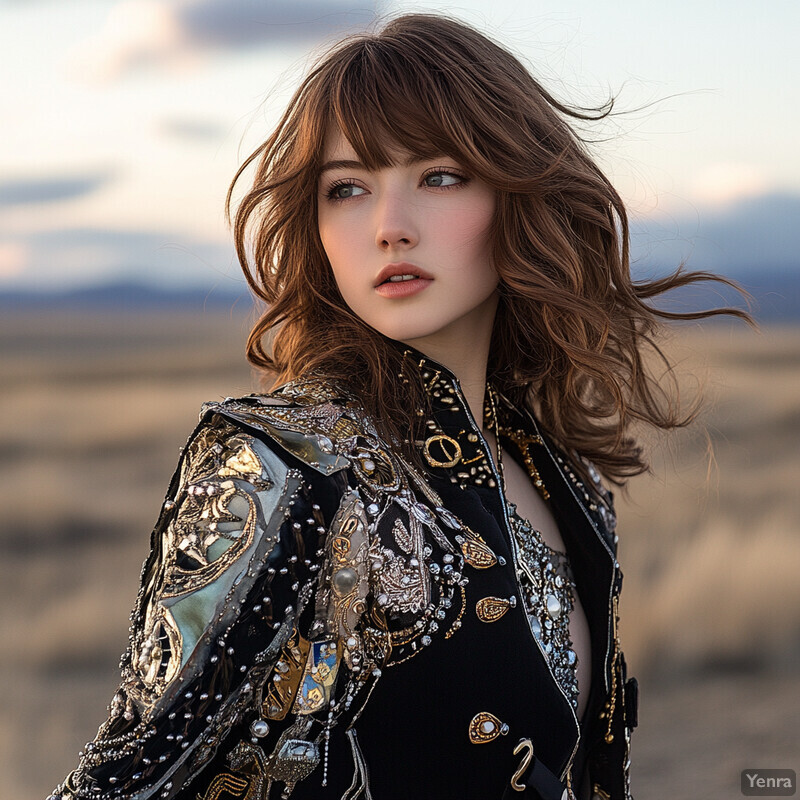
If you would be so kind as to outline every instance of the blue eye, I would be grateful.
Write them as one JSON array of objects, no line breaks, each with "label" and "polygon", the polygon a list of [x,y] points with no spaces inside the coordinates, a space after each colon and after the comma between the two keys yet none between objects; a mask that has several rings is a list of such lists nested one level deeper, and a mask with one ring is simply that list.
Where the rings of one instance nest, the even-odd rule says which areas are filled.
[{"label": "blue eye", "polygon": [[[327,192],[325,196],[334,201],[346,200],[354,196],[353,191],[362,188],[346,181],[342,181],[333,184]],[[345,191],[339,192],[340,189]]]},{"label": "blue eye", "polygon": [[[436,187],[447,188],[456,185],[465,180],[461,176],[451,172],[439,170],[428,174],[424,180],[427,181],[431,178],[438,180],[438,182],[433,184],[428,184]],[[458,180],[448,183],[441,182],[446,178],[453,178]]]}]

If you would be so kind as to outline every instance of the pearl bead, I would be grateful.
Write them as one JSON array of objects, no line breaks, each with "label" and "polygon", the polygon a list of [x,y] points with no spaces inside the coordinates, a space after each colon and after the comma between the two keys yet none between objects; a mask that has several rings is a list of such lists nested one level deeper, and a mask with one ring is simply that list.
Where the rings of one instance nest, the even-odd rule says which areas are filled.
[{"label": "pearl bead", "polygon": [[262,719],[258,719],[250,724],[250,730],[254,737],[262,738],[268,735],[270,729],[268,723]]},{"label": "pearl bead", "polygon": [[350,593],[356,585],[358,581],[358,576],[355,570],[350,567],[346,567],[337,571],[333,577],[333,588],[337,595],[344,596]]}]

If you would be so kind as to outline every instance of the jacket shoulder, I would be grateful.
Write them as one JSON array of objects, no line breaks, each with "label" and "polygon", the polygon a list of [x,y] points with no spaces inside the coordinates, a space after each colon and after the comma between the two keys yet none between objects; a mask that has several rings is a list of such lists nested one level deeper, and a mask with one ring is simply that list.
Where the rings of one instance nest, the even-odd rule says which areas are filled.
[{"label": "jacket shoulder", "polygon": [[328,475],[349,467],[348,444],[362,431],[353,410],[357,405],[352,398],[339,391],[323,378],[311,377],[289,382],[268,393],[255,393],[236,398],[230,397],[220,402],[203,403],[200,414],[201,420],[217,415],[265,435],[294,457],[321,473]]}]

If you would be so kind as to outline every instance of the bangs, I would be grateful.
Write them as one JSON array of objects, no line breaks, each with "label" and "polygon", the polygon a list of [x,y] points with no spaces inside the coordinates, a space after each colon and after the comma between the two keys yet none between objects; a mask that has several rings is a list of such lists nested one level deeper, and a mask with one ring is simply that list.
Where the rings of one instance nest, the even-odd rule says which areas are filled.
[{"label": "bangs", "polygon": [[462,116],[466,103],[458,102],[456,90],[443,72],[441,63],[435,64],[406,49],[402,56],[391,42],[361,42],[340,63],[332,76],[327,95],[326,122],[338,127],[368,169],[379,169],[395,165],[397,148],[429,159],[444,153],[467,164],[474,162],[476,154]]}]

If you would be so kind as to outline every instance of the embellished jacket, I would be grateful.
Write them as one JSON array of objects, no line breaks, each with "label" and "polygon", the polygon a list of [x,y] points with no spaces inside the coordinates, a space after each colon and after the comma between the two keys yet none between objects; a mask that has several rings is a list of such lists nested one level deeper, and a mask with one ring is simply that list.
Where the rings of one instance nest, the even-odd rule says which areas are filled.
[{"label": "embellished jacket", "polygon": [[132,618],[130,643],[121,661],[121,683],[104,724],[52,798],[224,800],[404,800],[629,799],[630,735],[636,724],[637,683],[627,676],[617,630],[621,582],[612,497],[591,465],[561,451],[529,412],[488,388],[485,420],[497,425],[503,447],[546,490],[568,553],[590,630],[592,683],[583,727],[532,631],[520,598],[519,557],[493,456],[452,371],[408,347],[404,369],[420,369],[432,403],[426,439],[417,443],[429,468],[421,472],[383,441],[359,404],[318,375],[290,382],[272,392],[206,404],[182,454],[154,529]]}]

